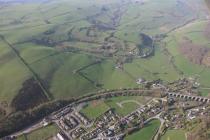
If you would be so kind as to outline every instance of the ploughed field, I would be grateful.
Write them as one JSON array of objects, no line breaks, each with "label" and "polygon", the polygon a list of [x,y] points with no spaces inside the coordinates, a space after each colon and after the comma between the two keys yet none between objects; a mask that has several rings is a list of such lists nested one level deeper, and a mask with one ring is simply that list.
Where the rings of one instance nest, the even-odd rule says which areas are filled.
[{"label": "ploughed field", "polygon": [[201,85],[201,92],[207,96],[210,88],[210,57],[208,11],[204,0],[199,1],[195,0],[172,0],[168,1],[160,0],[66,0],[53,0],[46,2],[42,0],[25,2],[17,0],[17,2],[0,2],[0,92],[0,118],[13,111],[30,109],[49,100],[66,99],[83,95],[89,92],[106,89],[113,89],[140,86],[136,83],[136,79],[143,78],[149,81],[160,79],[164,81],[171,82],[184,76],[197,78]]}]

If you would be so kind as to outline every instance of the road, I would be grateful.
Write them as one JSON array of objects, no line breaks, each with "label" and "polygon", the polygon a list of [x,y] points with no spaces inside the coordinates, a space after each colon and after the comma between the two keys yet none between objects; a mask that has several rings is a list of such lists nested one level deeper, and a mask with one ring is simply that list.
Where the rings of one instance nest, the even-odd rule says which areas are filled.
[{"label": "road", "polygon": [[153,118],[156,119],[160,120],[161,124],[156,134],[153,139],[154,140],[159,140],[159,137],[160,135],[165,122],[165,120],[160,117],[160,114],[162,113],[159,114]]},{"label": "road", "polygon": [[[161,118],[160,119],[160,114],[162,113],[160,113],[155,116],[150,118],[145,121],[144,120],[144,124],[146,124],[155,119],[156,119],[160,120],[161,124],[156,135],[155,136],[161,132],[161,128],[163,127],[165,120]],[[117,139],[124,136],[125,135],[127,134],[123,133],[122,134],[116,135],[112,137],[103,137],[101,136],[94,139],[94,140],[109,139]],[[152,139],[155,140],[159,140],[157,139]],[[131,112],[129,115],[132,114]],[[125,116],[124,118],[126,118]]]},{"label": "road", "polygon": [[27,128],[25,128],[25,129],[15,133],[9,136],[12,137],[16,137],[20,136],[24,134],[26,134],[39,129],[43,127],[43,121],[40,121],[38,122],[33,125],[32,125]]}]

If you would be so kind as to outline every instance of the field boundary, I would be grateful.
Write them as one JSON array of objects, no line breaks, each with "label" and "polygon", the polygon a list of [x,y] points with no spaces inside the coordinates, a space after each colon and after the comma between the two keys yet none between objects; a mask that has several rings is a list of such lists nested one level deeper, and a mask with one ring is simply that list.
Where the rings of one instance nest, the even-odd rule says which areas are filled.
[{"label": "field boundary", "polygon": [[0,38],[4,43],[8,45],[8,46],[15,54],[24,65],[31,73],[35,79],[38,83],[47,99],[50,100],[52,100],[53,99],[51,94],[50,93],[44,86],[40,78],[36,73],[23,58],[24,57],[21,57],[19,53],[15,48],[14,46],[9,43],[11,42],[8,42],[4,36],[0,34]]}]

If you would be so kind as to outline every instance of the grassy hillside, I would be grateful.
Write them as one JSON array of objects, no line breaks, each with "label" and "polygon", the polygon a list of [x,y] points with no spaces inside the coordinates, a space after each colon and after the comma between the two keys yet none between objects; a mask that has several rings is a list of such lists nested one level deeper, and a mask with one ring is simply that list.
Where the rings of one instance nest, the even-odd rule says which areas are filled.
[{"label": "grassy hillside", "polygon": [[8,108],[11,102],[21,88],[22,87],[22,83],[31,76],[31,74],[28,70],[23,64],[20,60],[15,54],[8,46],[7,44],[6,44],[2,41],[0,41],[0,82],[1,80],[0,89],[0,101],[1,107]]},{"label": "grassy hillside", "polygon": [[[201,84],[201,89],[205,88],[205,92],[204,90],[201,92],[207,95],[206,93],[209,93],[208,86],[209,88],[210,79],[206,76],[210,74],[210,68],[202,64],[197,64],[191,61],[186,56],[181,53],[180,49],[182,45],[181,44],[186,37],[189,40],[195,45],[193,49],[197,49],[195,47],[209,48],[208,29],[208,22],[204,21],[198,21],[187,25],[171,33],[169,37],[165,40],[166,42],[166,47],[172,57],[174,57],[174,63],[179,70],[182,71],[185,76],[198,78],[198,80]],[[197,56],[196,56],[199,52],[194,56],[195,60]]]},{"label": "grassy hillside", "polygon": [[[208,23],[205,20],[207,16],[207,10],[204,1],[190,0],[181,2],[176,0],[165,1],[161,0],[144,1],[144,2],[114,0],[88,0],[84,1],[80,0],[61,0],[45,2],[41,1],[22,3],[2,3],[0,6],[0,35],[4,37],[7,42],[0,41],[0,82],[0,103],[4,106],[10,107],[11,103],[19,94],[24,89],[28,89],[22,84],[34,76],[40,87],[53,99],[65,99],[87,94],[85,93],[103,89],[112,89],[128,87],[138,87],[136,80],[141,77],[150,80],[161,79],[165,81],[171,81],[176,80],[183,76],[192,76],[199,75],[199,81],[202,85],[203,96],[208,94],[208,87],[210,82],[208,76],[210,72],[209,68],[192,63],[185,58],[179,51],[179,41],[185,35],[193,41],[204,45],[209,43],[208,38],[206,39],[201,32]],[[140,50],[138,46],[142,45],[141,32],[153,39],[158,36],[167,34],[167,38],[163,41],[155,41],[154,46],[154,51],[148,58],[140,58],[136,53]],[[10,50],[12,45],[14,50]],[[29,96],[29,93],[24,95]]]}]

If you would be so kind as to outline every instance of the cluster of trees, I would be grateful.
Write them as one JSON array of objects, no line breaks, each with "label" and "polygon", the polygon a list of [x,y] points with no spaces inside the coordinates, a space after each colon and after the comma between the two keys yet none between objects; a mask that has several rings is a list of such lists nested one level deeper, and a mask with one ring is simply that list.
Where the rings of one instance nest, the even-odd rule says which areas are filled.
[{"label": "cluster of trees", "polygon": [[54,101],[43,104],[37,107],[30,110],[24,111],[19,111],[8,116],[2,120],[0,122],[0,137],[3,137],[11,134],[32,124],[37,121],[41,120],[42,119],[51,113],[60,109],[61,108],[74,101],[72,98],[71,100],[67,101]]},{"label": "cluster of trees", "polygon": [[153,39],[149,36],[145,34],[142,33],[138,35],[140,36],[142,42],[140,43],[142,44],[137,45],[139,50],[139,54],[140,56],[146,58],[144,57],[148,57],[154,54],[154,50]]},{"label": "cluster of trees", "polygon": [[152,46],[152,44],[153,40],[147,35],[142,33],[138,34],[140,35],[142,42],[143,45],[146,46]]},{"label": "cluster of trees", "polygon": [[33,78],[30,78],[24,82],[22,87],[19,92],[14,98],[11,103],[11,107],[16,111],[23,111],[36,106],[47,101],[47,98],[46,98],[44,93],[38,82]]},{"label": "cluster of trees", "polygon": [[197,125],[196,128],[191,131],[188,135],[188,140],[210,140],[210,117],[207,117],[206,115],[206,117],[200,120],[201,121],[200,124]]},{"label": "cluster of trees", "polygon": [[0,107],[0,119],[4,117],[6,114],[6,110],[4,110],[4,109]]},{"label": "cluster of trees", "polygon": [[56,44],[56,42],[50,38],[48,37],[44,37],[40,38],[37,38],[32,40],[33,42],[39,45],[49,46],[50,47],[54,47]]}]

